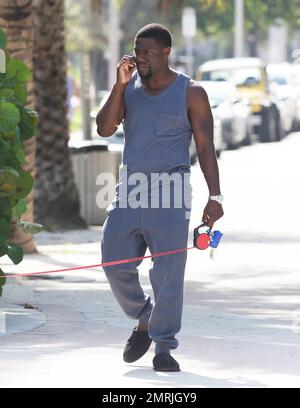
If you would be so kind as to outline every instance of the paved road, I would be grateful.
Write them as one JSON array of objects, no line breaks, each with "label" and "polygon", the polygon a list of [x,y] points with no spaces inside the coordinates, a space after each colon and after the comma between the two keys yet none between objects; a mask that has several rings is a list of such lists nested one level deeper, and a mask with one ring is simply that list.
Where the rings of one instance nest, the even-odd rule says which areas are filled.
[{"label": "paved road", "polygon": [[[123,345],[135,323],[122,315],[111,294],[103,274],[96,269],[53,275],[49,277],[14,280],[6,286],[2,301],[10,305],[30,304],[40,312],[38,318],[32,321],[32,331],[28,331],[28,320],[24,328],[11,325],[7,336],[0,335],[0,387],[30,386],[43,387],[165,387],[300,387],[300,306],[299,302],[300,268],[299,168],[300,134],[294,133],[279,143],[259,144],[234,151],[225,151],[221,158],[220,167],[225,216],[216,226],[224,232],[224,238],[212,261],[207,251],[189,250],[186,274],[185,300],[182,330],[179,336],[180,346],[174,353],[183,368],[180,373],[163,374],[152,371],[153,346],[143,358],[134,364],[125,364],[122,360]],[[38,239],[40,254],[25,257],[23,264],[14,267],[4,264],[3,269],[27,272],[69,266],[99,263],[99,256],[101,229],[92,227],[89,231],[58,234],[39,233]],[[191,227],[199,224],[208,192],[197,164],[193,169],[192,178],[194,195]],[[145,290],[151,293],[147,272],[149,260],[143,262],[141,269],[141,280]]]}]

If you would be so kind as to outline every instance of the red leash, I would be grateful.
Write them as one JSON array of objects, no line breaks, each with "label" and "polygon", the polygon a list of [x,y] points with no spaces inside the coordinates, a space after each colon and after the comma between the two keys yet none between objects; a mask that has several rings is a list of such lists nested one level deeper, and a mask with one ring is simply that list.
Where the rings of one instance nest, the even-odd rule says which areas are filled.
[{"label": "red leash", "polygon": [[21,274],[15,274],[1,275],[0,278],[26,277],[36,275],[41,275],[60,272],[75,270],[92,268],[97,267],[107,266],[133,262],[138,260],[142,260],[148,258],[153,258],[183,252],[196,247],[194,246],[190,247],[184,248],[168,251],[155,253],[154,254],[142,257],[138,257],[120,260],[107,262],[99,264],[68,268],[64,269],[53,270],[47,271],[36,272]]}]

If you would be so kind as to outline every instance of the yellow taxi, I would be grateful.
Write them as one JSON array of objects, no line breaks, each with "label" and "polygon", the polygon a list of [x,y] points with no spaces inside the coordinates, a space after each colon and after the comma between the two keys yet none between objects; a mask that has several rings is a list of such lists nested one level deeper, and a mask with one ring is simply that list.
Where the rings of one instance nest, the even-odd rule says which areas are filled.
[{"label": "yellow taxi", "polygon": [[259,137],[260,141],[265,142],[279,140],[282,138],[282,129],[279,111],[273,96],[270,92],[265,63],[258,58],[249,57],[245,58],[227,58],[208,61],[199,66],[196,75],[196,80],[203,81],[228,81],[235,84],[242,98],[248,99],[252,114],[251,117],[251,123],[255,132]]}]

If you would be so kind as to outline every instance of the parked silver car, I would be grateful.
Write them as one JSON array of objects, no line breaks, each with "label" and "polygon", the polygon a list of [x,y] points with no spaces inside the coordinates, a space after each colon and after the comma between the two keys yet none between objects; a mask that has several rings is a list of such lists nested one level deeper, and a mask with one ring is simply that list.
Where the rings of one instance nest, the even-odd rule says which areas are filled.
[{"label": "parked silver car", "polygon": [[253,127],[251,123],[251,116],[250,101],[246,98],[242,98],[235,85],[226,81],[200,81],[200,83],[206,91],[211,104],[214,117],[220,120],[221,124],[223,141],[227,148],[234,148],[251,143],[253,140]]},{"label": "parked silver car", "polygon": [[299,63],[296,63],[292,64],[291,68],[292,74],[292,83],[296,93],[296,106],[295,110],[294,129],[296,130],[300,130],[300,60]]},{"label": "parked silver car", "polygon": [[[222,136],[222,130],[221,121],[217,118],[214,117],[214,144],[217,158],[220,158],[221,154],[225,147]],[[192,138],[190,146],[190,156],[191,164],[193,164],[196,162],[198,157],[197,152],[196,146],[194,138]],[[213,113],[213,108],[212,111]]]},{"label": "parked silver car", "polygon": [[291,64],[287,63],[281,63],[279,64],[271,64],[267,65],[267,74],[270,85],[270,89],[276,100],[280,115],[281,123],[286,134],[291,132],[297,119],[297,102],[300,98],[300,88],[295,87],[292,73]]}]

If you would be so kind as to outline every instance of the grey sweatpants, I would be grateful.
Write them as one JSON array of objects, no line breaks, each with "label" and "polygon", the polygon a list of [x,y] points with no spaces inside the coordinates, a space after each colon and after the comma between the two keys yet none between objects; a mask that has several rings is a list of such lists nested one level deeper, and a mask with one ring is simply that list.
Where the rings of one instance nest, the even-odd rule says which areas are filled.
[{"label": "grey sweatpants", "polygon": [[[155,352],[169,351],[178,347],[178,341],[174,335],[180,331],[182,314],[184,277],[187,254],[185,250],[184,252],[153,258],[152,266],[150,270],[150,280],[154,295],[154,302],[144,292],[140,284],[137,267],[143,261],[137,261],[124,264],[103,267],[113,293],[120,306],[128,317],[142,321],[149,321],[149,336],[156,343]],[[147,248],[153,253],[187,247],[189,224],[189,217],[186,217],[186,208],[117,208],[110,209],[103,227],[103,233],[101,245],[102,257],[102,262],[106,262],[128,258],[144,256]]]}]

